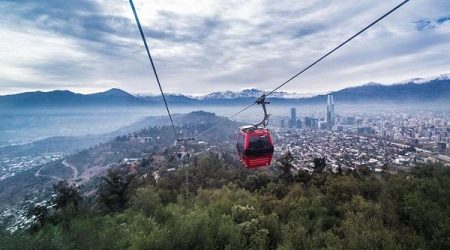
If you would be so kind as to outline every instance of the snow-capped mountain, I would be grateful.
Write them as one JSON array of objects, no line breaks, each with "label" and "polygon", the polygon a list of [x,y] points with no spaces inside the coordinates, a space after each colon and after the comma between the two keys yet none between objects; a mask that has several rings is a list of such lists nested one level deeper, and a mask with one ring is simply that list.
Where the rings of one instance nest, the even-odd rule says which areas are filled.
[{"label": "snow-capped mountain", "polygon": [[[386,85],[372,82],[361,86],[351,87],[332,92],[334,96],[334,100],[343,103],[367,103],[371,102],[380,103],[386,102],[399,103],[439,102],[447,105],[450,101],[450,74],[444,74],[439,76],[430,78],[417,78],[404,81],[400,83]],[[40,91],[0,96],[0,108],[23,107],[70,107],[107,106],[140,106],[162,104],[162,99],[160,95],[148,95],[138,94],[132,95],[120,89],[112,89],[107,91],[93,94],[82,94],[76,93],[66,90],[58,90],[47,92]],[[167,102],[173,105],[241,105],[250,103],[266,92],[256,89],[247,89],[239,92],[226,91],[222,92],[214,92],[210,94],[202,96],[187,96],[180,94],[174,94],[168,93],[165,95]],[[317,104],[326,102],[326,94],[305,94],[281,92],[275,92],[269,98],[280,104],[288,104],[290,105],[302,103]]]},{"label": "snow-capped mountain", "polygon": [[442,74],[438,76],[434,76],[425,78],[414,78],[406,80],[401,81],[396,84],[414,83],[418,83],[416,84],[423,83],[427,83],[436,80],[450,80],[450,73],[445,73],[447,74]]},{"label": "snow-capped mountain", "polygon": [[[219,92],[213,92],[209,94],[197,97],[197,99],[201,100],[222,99],[226,99],[249,98],[257,98],[264,94],[266,92],[265,91],[257,89],[245,89],[245,90],[238,92],[227,91]],[[279,92],[275,92],[270,96],[273,98],[282,98],[286,99],[295,98],[299,98],[312,97],[316,95],[317,94],[307,93],[297,93]]]}]

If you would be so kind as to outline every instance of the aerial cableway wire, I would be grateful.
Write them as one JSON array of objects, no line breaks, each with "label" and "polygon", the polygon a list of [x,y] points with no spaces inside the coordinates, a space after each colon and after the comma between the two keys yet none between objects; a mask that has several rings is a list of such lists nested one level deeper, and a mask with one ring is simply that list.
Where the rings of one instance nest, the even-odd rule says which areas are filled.
[{"label": "aerial cableway wire", "polygon": [[[209,132],[233,118],[257,104],[261,100],[271,95],[275,92],[311,68],[324,59],[367,30],[391,14],[411,0],[405,0],[399,4],[374,21],[334,48],[318,59],[316,60],[306,67],[302,69],[297,73],[271,91],[258,98],[256,101],[230,116],[227,117],[220,122],[216,124],[204,131],[189,139],[196,139],[201,136]],[[143,40],[146,49],[161,92],[170,119],[176,136],[177,135],[176,131],[165,97],[161,87],[161,85],[151,56],[137,15],[132,0],[129,0],[131,6],[135,16],[137,24]]]},{"label": "aerial cableway wire", "polygon": [[175,127],[167,102],[156,70],[152,57],[150,53],[149,47],[146,41],[146,39],[137,14],[134,4],[132,0],[129,0],[138,28],[144,44],[146,51],[152,67],[156,80],[166,108],[176,139],[179,140],[176,128]]},{"label": "aerial cableway wire", "polygon": [[195,139],[221,125],[238,115],[255,105],[256,105],[261,98],[265,98],[272,94],[290,82],[321,61],[327,57],[364,32],[389,15],[394,12],[398,9],[405,4],[411,0],[405,0],[399,4],[389,11],[365,27],[330,51],[303,69],[281,84],[271,91],[265,94],[259,98],[253,103],[247,106],[238,112],[226,118],[222,121],[216,124],[210,128],[194,136]]},{"label": "aerial cableway wire", "polygon": [[279,89],[300,75],[318,63],[343,46],[349,42],[380,21],[392,13],[405,4],[411,0],[406,0],[401,3],[383,15],[352,36],[330,51],[323,56],[318,59],[302,70],[284,82],[274,89],[265,95],[268,96],[272,94]]}]

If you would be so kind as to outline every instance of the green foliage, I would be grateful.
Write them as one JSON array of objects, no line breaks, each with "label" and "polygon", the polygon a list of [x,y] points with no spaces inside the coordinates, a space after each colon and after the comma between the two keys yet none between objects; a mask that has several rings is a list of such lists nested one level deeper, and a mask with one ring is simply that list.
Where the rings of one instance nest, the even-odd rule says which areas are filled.
[{"label": "green foliage", "polygon": [[102,185],[99,190],[99,196],[98,194],[100,204],[104,205],[108,210],[114,212],[118,211],[122,211],[125,207],[130,198],[130,187],[133,180],[135,176],[126,172],[121,169],[114,168],[108,170],[107,176],[103,178],[104,181]]},{"label": "green foliage", "polygon": [[75,206],[73,207],[78,207],[79,204],[82,199],[76,187],[71,185],[67,182],[64,181],[60,181],[54,185],[54,189],[55,197],[53,198],[53,202],[54,204],[56,209],[65,208],[71,205]]},{"label": "green foliage", "polygon": [[146,188],[141,188],[137,189],[135,194],[131,199],[131,207],[138,212],[142,213],[147,216],[155,216],[157,210],[161,208],[162,204],[161,203],[161,199],[156,191],[154,187],[150,186]]},{"label": "green foliage", "polygon": [[294,179],[294,175],[293,170],[294,172],[295,168],[293,165],[294,158],[290,151],[289,151],[286,153],[277,160],[277,162],[279,165],[280,171],[281,169],[280,179],[284,180],[287,183],[291,183]]},{"label": "green foliage", "polygon": [[41,226],[44,225],[47,220],[49,216],[49,211],[45,205],[43,205],[39,204],[31,208],[29,212],[29,215],[34,216],[37,218],[37,222],[40,224],[37,226]]},{"label": "green foliage", "polygon": [[313,160],[314,166],[314,172],[317,173],[322,173],[324,170],[326,166],[326,159],[324,158],[316,158]]},{"label": "green foliage", "polygon": [[[1,248],[10,249],[450,249],[450,172],[441,165],[432,165],[415,169],[410,173],[388,174],[379,175],[366,170],[345,175],[330,173],[324,168],[313,172],[291,171],[292,179],[282,169],[273,172],[235,168],[232,161],[221,159],[215,154],[204,158],[194,159],[195,168],[189,168],[190,195],[185,197],[184,170],[165,173],[157,183],[146,182],[136,188],[132,185],[118,190],[123,190],[125,205],[106,214],[93,208],[85,212],[68,214],[65,222],[50,219],[36,232],[21,232],[10,235],[0,235]],[[107,179],[114,184],[107,188],[124,187],[122,182],[116,181],[110,174]],[[289,179],[278,179],[280,173]],[[285,165],[290,165],[287,158]]]}]

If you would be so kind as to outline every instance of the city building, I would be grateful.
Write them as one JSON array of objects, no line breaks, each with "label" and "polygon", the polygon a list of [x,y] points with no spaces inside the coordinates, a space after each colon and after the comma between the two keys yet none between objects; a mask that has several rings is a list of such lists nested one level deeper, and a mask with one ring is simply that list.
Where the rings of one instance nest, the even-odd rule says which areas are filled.
[{"label": "city building", "polygon": [[343,125],[354,125],[356,124],[356,120],[355,117],[346,117],[344,120]]},{"label": "city building", "polygon": [[290,124],[290,128],[295,128],[296,126],[296,120],[297,122],[296,113],[296,108],[291,108],[291,115]]},{"label": "city building", "polygon": [[319,129],[327,129],[328,127],[328,122],[324,121],[319,121],[318,126]]},{"label": "city building", "polygon": [[296,128],[299,128],[297,129],[301,128],[301,125],[302,123],[300,119],[298,119],[296,123]]},{"label": "city building", "polygon": [[327,96],[327,125],[328,129],[332,129],[335,124],[335,120],[334,103],[333,95],[331,94]]},{"label": "city building", "polygon": [[[298,119],[296,124],[297,128],[306,128],[315,129],[319,128],[319,123],[320,123],[319,119],[311,117],[305,117],[303,121],[299,119]],[[325,123],[326,125],[326,122]]]},{"label": "city building", "polygon": [[305,117],[304,120],[305,127],[309,128],[313,128],[313,121],[314,119],[310,117]]}]

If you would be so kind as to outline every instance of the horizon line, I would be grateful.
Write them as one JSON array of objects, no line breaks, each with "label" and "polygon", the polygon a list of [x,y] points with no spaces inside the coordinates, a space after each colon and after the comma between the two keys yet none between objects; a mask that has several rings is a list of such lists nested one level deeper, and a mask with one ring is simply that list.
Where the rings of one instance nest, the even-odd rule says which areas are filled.
[{"label": "horizon line", "polygon": [[[426,83],[427,81],[438,80],[443,80],[450,79],[450,73],[441,73],[443,74],[436,75],[429,77],[417,77],[399,81],[391,83],[383,83],[370,81],[365,83],[360,84],[346,87],[338,90],[332,90],[324,92],[298,92],[286,90],[286,91],[281,90],[274,93],[285,93],[293,95],[310,95],[315,96],[328,94],[342,90],[356,87],[360,87],[373,84],[385,86],[389,86],[401,84],[415,83],[417,84]],[[68,91],[77,94],[87,95],[91,94],[102,93],[115,89],[123,91],[127,93],[135,96],[139,95],[152,96],[157,96],[161,94],[156,93],[148,92],[150,93],[129,91],[128,90],[116,87],[112,87],[110,88],[103,88],[102,90],[85,92],[80,92],[69,88],[65,89],[54,89],[50,90],[42,89],[31,90],[27,91],[2,94],[0,90],[0,96],[4,96],[15,95],[19,94],[40,92],[47,93],[57,91]],[[253,87],[248,87],[250,88],[245,88],[234,91],[228,90],[220,90],[207,93],[184,94],[177,92],[167,92],[168,94],[173,95],[182,95],[187,97],[191,97],[198,98],[206,96],[213,93],[222,93],[224,92],[239,93],[246,90],[257,90],[265,92],[268,92],[268,90],[261,89]]]}]

